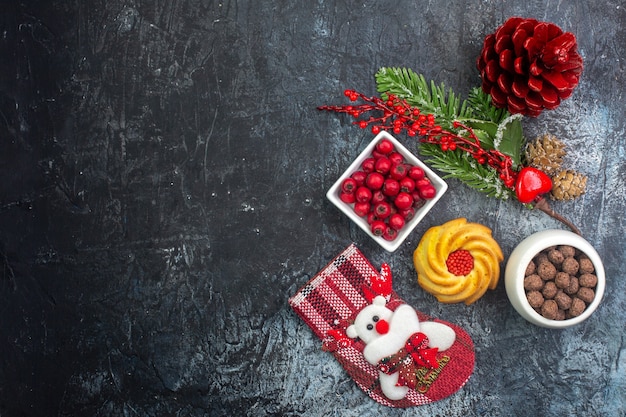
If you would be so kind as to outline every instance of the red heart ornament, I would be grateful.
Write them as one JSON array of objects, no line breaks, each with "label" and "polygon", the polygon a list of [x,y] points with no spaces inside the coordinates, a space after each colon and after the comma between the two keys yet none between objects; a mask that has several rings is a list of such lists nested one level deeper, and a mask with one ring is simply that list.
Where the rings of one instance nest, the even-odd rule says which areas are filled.
[{"label": "red heart ornament", "polygon": [[552,190],[552,180],[547,174],[542,171],[532,167],[524,167],[518,174],[515,186],[515,190],[518,200],[524,204],[533,202],[537,197]]}]

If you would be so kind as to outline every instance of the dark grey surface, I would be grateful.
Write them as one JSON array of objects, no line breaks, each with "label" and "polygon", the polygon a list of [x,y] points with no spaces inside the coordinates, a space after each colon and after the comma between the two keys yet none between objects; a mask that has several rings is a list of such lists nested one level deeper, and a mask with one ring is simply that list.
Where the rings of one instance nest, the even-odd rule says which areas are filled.
[{"label": "dark grey surface", "polygon": [[[293,416],[422,415],[427,416],[626,415],[625,245],[625,77],[626,5],[623,1],[441,1],[358,2],[154,1],[54,1],[11,1],[0,15],[0,172],[2,179],[0,197],[0,416]],[[374,73],[382,66],[407,66],[464,94],[480,82],[474,63],[484,37],[512,14],[548,20],[576,34],[586,67],[578,89],[560,108],[523,123],[527,138],[548,132],[566,141],[569,151],[566,164],[589,175],[589,190],[581,200],[554,206],[576,223],[604,260],[608,279],[606,299],[591,320],[565,331],[543,330],[527,323],[509,305],[502,283],[473,306],[439,304],[418,287],[410,257],[423,231],[458,216],[490,226],[507,256],[524,237],[538,230],[563,227],[542,213],[532,212],[515,203],[489,200],[455,181],[439,204],[395,254],[387,254],[324,199],[325,192],[372,136],[333,115],[316,112],[317,105],[344,102],[344,87],[375,94]],[[417,309],[463,326],[473,337],[477,350],[476,371],[461,392],[433,405],[407,410],[385,409],[361,392],[287,304],[288,297],[353,240],[376,266],[386,260],[394,269],[396,291]],[[415,141],[399,136],[414,151]]]}]

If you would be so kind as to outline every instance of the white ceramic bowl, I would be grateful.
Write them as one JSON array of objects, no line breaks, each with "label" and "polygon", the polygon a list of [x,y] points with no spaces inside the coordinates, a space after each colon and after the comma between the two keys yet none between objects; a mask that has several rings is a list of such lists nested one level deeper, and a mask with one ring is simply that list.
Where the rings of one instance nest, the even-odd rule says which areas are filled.
[{"label": "white ceramic bowl", "polygon": [[[327,192],[327,198],[363,230],[386,250],[393,253],[402,243],[443,195],[447,189],[447,185],[443,179],[438,176],[420,160],[403,146],[399,141],[386,131],[382,131],[376,136]],[[379,236],[375,236],[371,231],[370,226],[365,218],[359,216],[354,212],[352,204],[347,204],[340,200],[341,185],[344,180],[352,175],[355,171],[359,170],[362,162],[370,156],[375,147],[384,137],[393,143],[396,151],[403,155],[406,162],[422,168],[427,176],[431,181],[436,190],[436,194],[434,198],[426,201],[425,205],[416,211],[415,215],[398,233],[396,239],[389,241]]]},{"label": "white ceramic bowl", "polygon": [[[508,260],[505,271],[505,286],[508,298],[516,311],[529,322],[542,327],[559,329],[569,327],[580,323],[588,318],[596,310],[602,299],[605,289],[605,271],[600,257],[592,245],[579,235],[565,230],[545,230],[531,235],[523,240],[513,251]],[[595,297],[580,316],[563,320],[551,320],[544,317],[533,309],[528,302],[523,283],[526,268],[531,260],[540,252],[545,249],[557,245],[568,245],[578,249],[588,256],[593,263],[598,280],[595,290]]]}]

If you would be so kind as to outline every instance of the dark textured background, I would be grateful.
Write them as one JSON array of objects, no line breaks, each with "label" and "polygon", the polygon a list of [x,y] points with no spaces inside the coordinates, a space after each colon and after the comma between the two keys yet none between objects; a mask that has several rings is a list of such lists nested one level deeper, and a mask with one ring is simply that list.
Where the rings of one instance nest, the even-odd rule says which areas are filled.
[{"label": "dark textured background", "polygon": [[[355,416],[360,415],[489,416],[545,415],[626,416],[625,246],[625,108],[626,4],[623,0],[603,1],[305,1],[114,0],[4,1],[0,27],[0,416]],[[388,255],[327,201],[324,193],[373,136],[336,116],[317,112],[316,105],[344,102],[344,87],[375,94],[374,73],[382,66],[407,66],[464,94],[480,82],[474,63],[484,37],[513,14],[548,20],[577,35],[586,70],[574,95],[556,110],[523,122],[527,138],[549,132],[568,143],[567,165],[589,175],[588,191],[582,199],[554,206],[573,220],[604,259],[608,280],[606,297],[596,314],[582,325],[563,331],[541,329],[525,322],[509,305],[502,283],[473,306],[439,304],[417,286],[410,256],[425,229],[459,216],[490,226],[507,256],[526,235],[562,224],[513,202],[491,200],[452,180],[449,191],[397,252]],[[386,260],[393,268],[397,293],[420,310],[465,327],[477,346],[476,370],[465,388],[446,400],[416,409],[394,410],[380,406],[360,391],[287,304],[288,297],[353,240],[376,266]],[[415,140],[399,137],[411,149],[416,150]]]}]

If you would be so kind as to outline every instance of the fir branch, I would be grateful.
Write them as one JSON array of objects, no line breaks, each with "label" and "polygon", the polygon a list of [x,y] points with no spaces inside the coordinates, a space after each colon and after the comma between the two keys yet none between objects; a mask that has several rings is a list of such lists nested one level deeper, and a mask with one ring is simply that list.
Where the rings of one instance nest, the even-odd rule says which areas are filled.
[{"label": "fir branch", "polygon": [[467,104],[471,110],[473,118],[485,120],[500,124],[511,114],[505,109],[496,108],[492,103],[490,95],[486,93],[479,87],[473,87],[468,94]]},{"label": "fir branch", "polygon": [[436,85],[433,81],[427,82],[424,76],[406,68],[389,68],[383,67],[376,74],[377,89],[386,99],[386,94],[391,94],[403,99],[409,104],[418,108],[423,112],[433,114],[438,124],[444,129],[453,131],[455,122],[460,121],[475,129],[478,137],[486,149],[495,149],[504,153],[512,158],[514,167],[518,167],[522,161],[520,151],[524,140],[519,118],[510,114],[506,109],[496,108],[492,103],[490,95],[486,93],[479,87],[475,87],[470,90],[467,100],[463,100],[450,89],[446,91],[444,84]]},{"label": "fir branch", "polygon": [[513,167],[516,168],[521,165],[522,149],[524,140],[521,122],[522,116],[521,114],[510,115],[507,111],[508,116],[499,123],[497,131],[494,138],[494,147],[506,155],[510,156],[513,162]]},{"label": "fir branch", "polygon": [[377,89],[386,99],[386,94],[392,94],[403,99],[412,106],[418,107],[422,112],[434,115],[438,123],[445,129],[450,129],[454,120],[470,117],[471,113],[465,100],[461,100],[451,89],[446,90],[443,84],[436,85],[433,80],[429,83],[424,76],[406,68],[389,68],[383,67],[376,74]]},{"label": "fir branch", "polygon": [[459,180],[468,186],[485,194],[488,196],[504,200],[514,196],[514,192],[511,188],[505,187],[499,177],[498,172],[491,167],[479,164],[465,152],[455,151],[450,151],[442,152],[438,146],[431,144],[427,144],[421,143],[419,153],[429,158],[425,161],[433,168],[445,173],[444,178],[454,178]]},{"label": "fir branch", "polygon": [[[375,75],[377,89],[382,97],[367,97],[352,90],[347,90],[343,93],[353,102],[361,99],[364,103],[344,106],[322,106],[318,109],[350,114],[357,119],[354,123],[363,128],[371,125],[374,135],[381,130],[390,130],[397,134],[405,130],[409,136],[421,136],[419,149],[421,153],[428,156],[433,167],[447,174],[447,178],[456,178],[467,185],[492,197],[506,199],[515,195],[513,188],[516,175],[515,169],[520,165],[520,151],[523,141],[522,127],[519,117],[514,117],[505,109],[498,109],[492,104],[491,97],[479,88],[472,89],[467,100],[463,100],[450,89],[446,90],[444,84],[437,85],[434,81],[427,81],[424,76],[406,68],[382,67]],[[383,115],[371,115],[366,118],[360,116],[379,109]]]},{"label": "fir branch", "polygon": [[[377,134],[382,130],[389,130],[397,134],[405,130],[409,136],[420,136],[421,146],[436,145],[429,148],[431,157],[441,162],[438,168],[446,173],[445,160],[452,166],[455,177],[463,178],[463,172],[466,172],[465,182],[476,188],[481,188],[488,194],[503,199],[503,193],[494,187],[512,188],[515,182],[516,172],[512,170],[513,162],[511,157],[492,147],[499,125],[488,121],[472,120],[474,127],[455,120],[452,124],[452,130],[448,131],[435,123],[435,116],[431,114],[423,114],[421,109],[409,105],[406,100],[399,98],[389,92],[384,100],[378,97],[368,97],[356,91],[347,89],[344,93],[354,104],[340,106],[332,105],[321,106],[317,109],[348,114],[357,119],[354,123],[363,128],[371,127],[372,133]],[[465,159],[465,164],[455,163],[454,158],[459,152],[472,160]],[[484,171],[477,174],[468,172],[476,169]],[[480,187],[480,181],[489,182],[485,187]],[[488,171],[483,167],[488,166]]]}]

